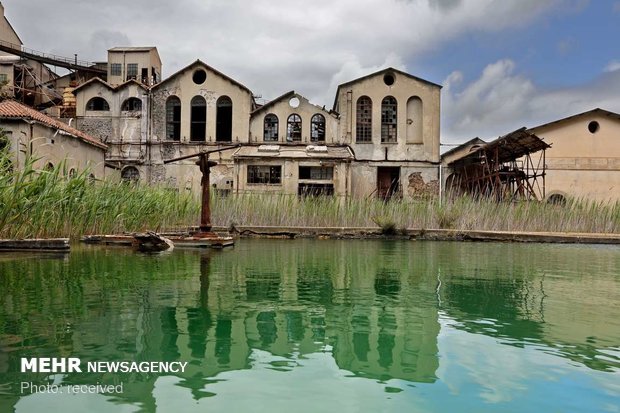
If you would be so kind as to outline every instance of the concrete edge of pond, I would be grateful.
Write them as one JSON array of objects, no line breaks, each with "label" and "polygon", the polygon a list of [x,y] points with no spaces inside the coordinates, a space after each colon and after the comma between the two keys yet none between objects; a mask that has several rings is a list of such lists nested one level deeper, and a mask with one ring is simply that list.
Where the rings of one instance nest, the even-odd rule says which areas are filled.
[{"label": "concrete edge of pond", "polygon": [[69,238],[51,238],[47,239],[41,238],[35,239],[0,239],[0,252],[21,251],[36,251],[59,252],[70,252],[70,242]]},{"label": "concrete edge of pond", "polygon": [[[419,240],[456,241],[485,241],[518,242],[569,243],[594,244],[620,244],[620,234],[582,233],[528,232],[496,231],[437,229],[408,229],[398,230],[392,234],[383,234],[379,228],[375,227],[284,227],[259,226],[236,226],[230,234],[242,237],[290,238],[384,238]],[[226,227],[213,227],[217,231],[227,231]]]}]

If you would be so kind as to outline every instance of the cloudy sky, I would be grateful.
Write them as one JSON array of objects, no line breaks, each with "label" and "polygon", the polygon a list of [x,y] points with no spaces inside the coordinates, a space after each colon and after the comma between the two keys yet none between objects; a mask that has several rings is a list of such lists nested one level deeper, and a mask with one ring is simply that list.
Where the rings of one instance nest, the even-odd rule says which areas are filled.
[{"label": "cloudy sky", "polygon": [[293,89],[316,104],[331,107],[337,84],[391,66],[442,85],[442,141],[446,143],[462,142],[476,136],[489,139],[523,126],[534,126],[597,107],[620,113],[620,0],[223,0],[77,0],[2,0],[6,15],[28,48],[87,60],[104,61],[107,48],[118,46],[157,46],[163,62],[164,77],[199,59],[234,78],[267,100]]}]

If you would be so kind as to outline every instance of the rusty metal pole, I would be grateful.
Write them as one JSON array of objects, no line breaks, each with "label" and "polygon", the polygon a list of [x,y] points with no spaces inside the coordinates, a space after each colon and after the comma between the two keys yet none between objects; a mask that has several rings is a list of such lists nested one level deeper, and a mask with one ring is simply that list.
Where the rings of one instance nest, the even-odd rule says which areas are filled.
[{"label": "rusty metal pole", "polygon": [[201,183],[202,189],[202,202],[201,213],[200,232],[210,232],[212,227],[211,223],[210,202],[210,168],[218,164],[216,162],[208,160],[208,154],[201,154],[196,164],[199,165],[202,175]]}]

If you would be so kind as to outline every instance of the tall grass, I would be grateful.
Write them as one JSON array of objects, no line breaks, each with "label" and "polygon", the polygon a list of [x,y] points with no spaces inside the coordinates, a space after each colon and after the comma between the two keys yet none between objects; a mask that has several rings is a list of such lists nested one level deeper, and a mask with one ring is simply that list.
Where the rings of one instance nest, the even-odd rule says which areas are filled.
[{"label": "tall grass", "polygon": [[[272,194],[246,194],[220,198],[213,195],[211,208],[213,226],[357,227],[379,228],[387,234],[404,229],[433,229],[566,232],[607,233],[620,233],[620,203],[606,204],[570,199],[565,206],[536,202],[498,203],[482,199],[478,200],[466,197],[453,198],[441,204],[434,200],[417,201],[397,200],[386,202],[373,198],[350,199],[346,200],[335,197],[317,197],[301,198],[292,195]],[[65,237],[78,237],[83,235],[177,228],[197,225],[200,217],[200,206],[196,194],[182,193],[161,187],[137,185],[113,181],[90,182],[87,170],[74,177],[68,177],[63,163],[50,170],[35,170],[31,159],[18,171],[11,169],[7,153],[0,151],[0,238]]]},{"label": "tall grass", "polygon": [[387,232],[391,229],[438,229],[553,232],[620,233],[620,203],[608,204],[576,200],[571,200],[564,206],[539,202],[497,203],[493,201],[468,197],[453,198],[441,204],[436,200],[413,201],[409,200],[394,200],[386,203],[378,199],[360,199],[344,200],[334,197],[300,198],[296,196],[267,194],[247,194],[213,199],[212,210],[214,225],[276,226],[341,227],[379,227]]},{"label": "tall grass", "polygon": [[123,182],[109,181],[91,182],[87,170],[73,177],[68,177],[63,162],[50,170],[35,170],[33,166],[34,160],[27,160],[25,166],[18,171],[11,168],[7,153],[0,153],[0,238],[71,237],[78,237],[85,234],[116,233],[127,231],[137,231],[192,224],[196,222],[199,215],[199,204],[188,194],[179,195],[176,191],[158,187],[139,186]]}]

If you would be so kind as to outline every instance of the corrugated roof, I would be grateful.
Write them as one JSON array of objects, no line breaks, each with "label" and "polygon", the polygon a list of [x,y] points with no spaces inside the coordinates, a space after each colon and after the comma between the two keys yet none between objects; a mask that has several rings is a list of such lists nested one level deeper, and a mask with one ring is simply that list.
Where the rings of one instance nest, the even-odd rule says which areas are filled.
[{"label": "corrugated roof", "polygon": [[233,155],[234,159],[246,158],[293,159],[330,159],[353,160],[353,155],[348,146],[303,145],[277,144],[268,144],[270,145],[244,146],[238,149]]},{"label": "corrugated roof", "polygon": [[49,127],[61,130],[76,138],[81,140],[86,143],[100,148],[106,150],[107,146],[96,138],[74,128],[60,121],[50,117],[18,102],[11,100],[5,100],[0,103],[0,119],[27,119],[35,121],[45,125]]}]

